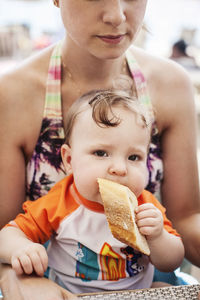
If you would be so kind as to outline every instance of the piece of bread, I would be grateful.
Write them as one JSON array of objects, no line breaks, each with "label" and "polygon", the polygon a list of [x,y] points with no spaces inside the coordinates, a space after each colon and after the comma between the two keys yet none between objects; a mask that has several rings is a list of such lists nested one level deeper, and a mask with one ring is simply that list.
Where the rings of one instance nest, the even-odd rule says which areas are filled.
[{"label": "piece of bread", "polygon": [[98,178],[97,181],[98,181],[100,194],[103,202],[105,212],[110,229],[114,237],[120,241],[145,254],[150,256],[150,250],[147,242],[145,237],[139,231],[135,221],[135,214],[134,209],[138,206],[138,202],[136,197],[132,191],[128,187],[106,179]]}]

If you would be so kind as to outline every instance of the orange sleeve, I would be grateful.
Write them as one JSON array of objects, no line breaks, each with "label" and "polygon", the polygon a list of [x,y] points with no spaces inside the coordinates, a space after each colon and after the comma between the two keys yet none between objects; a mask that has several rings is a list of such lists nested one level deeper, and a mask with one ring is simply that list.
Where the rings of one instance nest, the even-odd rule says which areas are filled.
[{"label": "orange sleeve", "polygon": [[[29,238],[34,242],[43,243],[49,240],[50,236],[57,230],[62,219],[68,214],[76,208],[77,204],[74,202],[69,193],[69,187],[73,178],[69,176],[65,178],[56,184],[48,193],[48,194],[34,201],[26,201],[23,205],[24,213],[19,214],[14,221],[17,225],[25,234]],[[65,199],[67,198],[69,201],[69,206],[67,207]],[[12,222],[6,226],[13,226]]]},{"label": "orange sleeve", "polygon": [[144,190],[140,196],[138,198],[138,204],[140,205],[146,203],[153,203],[161,212],[163,216],[163,218],[164,228],[170,233],[176,236],[180,236],[176,230],[172,227],[172,225],[171,221],[167,218],[166,214],[166,210],[161,204],[155,197],[153,194],[146,190]]}]

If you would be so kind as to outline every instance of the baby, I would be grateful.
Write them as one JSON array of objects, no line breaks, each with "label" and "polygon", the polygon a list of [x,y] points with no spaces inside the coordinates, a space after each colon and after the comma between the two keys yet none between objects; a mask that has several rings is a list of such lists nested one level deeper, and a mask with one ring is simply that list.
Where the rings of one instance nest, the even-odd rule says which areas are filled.
[{"label": "baby", "polygon": [[[33,202],[28,201],[23,204],[24,214],[20,214],[0,231],[0,261],[11,264],[17,274],[36,272],[39,276],[43,276],[48,265],[50,268],[50,278],[73,293],[93,292],[97,291],[148,288],[152,286],[154,266],[160,270],[168,272],[173,270],[180,265],[184,256],[184,248],[180,237],[174,229],[165,214],[165,210],[150,192],[143,192],[148,180],[147,163],[148,146],[150,142],[151,130],[151,120],[149,111],[136,99],[129,96],[123,92],[113,90],[93,91],[79,98],[71,107],[68,112],[65,123],[66,133],[66,141],[61,148],[61,153],[64,166],[68,175],[54,186],[47,195]],[[139,200],[139,205],[135,212],[137,224],[141,233],[145,235],[151,252],[149,257],[135,250],[114,238],[109,229],[98,187],[97,178],[105,178],[122,184],[131,189]],[[42,244],[50,239],[47,251]]]}]

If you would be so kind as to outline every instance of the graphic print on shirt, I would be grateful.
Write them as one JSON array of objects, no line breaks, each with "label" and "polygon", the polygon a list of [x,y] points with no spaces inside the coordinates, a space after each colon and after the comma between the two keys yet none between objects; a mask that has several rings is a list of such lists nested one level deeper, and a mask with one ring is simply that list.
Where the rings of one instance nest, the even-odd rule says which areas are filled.
[{"label": "graphic print on shirt", "polygon": [[140,259],[141,257],[142,259],[142,254],[140,252],[136,251],[132,248],[129,245],[128,247],[120,249],[122,253],[124,253],[126,256],[126,270],[128,273],[130,277],[132,277],[138,274],[142,271],[144,270],[144,266],[139,263]]},{"label": "graphic print on shirt", "polygon": [[119,250],[126,256],[125,260],[120,254],[116,253],[108,243],[104,243],[104,244],[100,252],[99,259],[100,265],[99,267],[98,260],[98,256],[97,254],[80,243],[78,243],[78,248],[76,254],[77,259],[76,266],[76,271],[75,276],[82,279],[84,281],[97,280],[101,273],[101,280],[111,280],[116,281],[122,278],[127,277],[126,272],[128,273],[130,277],[135,276],[144,270],[144,266],[140,263],[140,259],[142,259],[142,254],[135,250],[130,247],[122,248]]},{"label": "graphic print on shirt", "polygon": [[126,277],[125,268],[125,260],[117,253],[116,253],[108,243],[104,243],[104,244],[100,252],[100,261],[102,276],[102,280],[119,280],[120,278],[124,278]]},{"label": "graphic print on shirt", "polygon": [[100,272],[98,263],[98,259],[97,254],[80,243],[78,243],[78,248],[76,254],[77,259],[76,266],[76,270],[75,277],[78,277],[85,281],[97,280]]}]

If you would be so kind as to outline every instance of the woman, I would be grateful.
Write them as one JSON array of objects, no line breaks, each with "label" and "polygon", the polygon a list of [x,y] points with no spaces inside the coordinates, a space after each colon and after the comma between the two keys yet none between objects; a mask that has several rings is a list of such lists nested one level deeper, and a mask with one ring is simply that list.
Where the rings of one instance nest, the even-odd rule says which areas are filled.
[{"label": "woman", "polygon": [[[58,150],[64,138],[63,131],[64,117],[69,107],[79,95],[93,89],[110,88],[123,76],[129,77],[132,82],[133,90],[142,101],[153,107],[156,118],[155,128],[156,133],[153,137],[149,155],[149,183],[147,188],[157,194],[161,183],[161,195],[163,205],[167,207],[168,217],[172,220],[175,227],[182,236],[185,245],[187,258],[192,262],[198,265],[200,256],[200,210],[196,148],[196,121],[192,87],[187,75],[182,68],[171,62],[151,56],[143,50],[132,47],[126,52],[133,42],[142,26],[147,0],[75,0],[55,0],[54,5],[59,6],[67,34],[63,42],[57,45],[47,49],[37,56],[30,59],[14,71],[1,78],[0,85],[1,142],[0,153],[0,165],[1,169],[0,180],[1,202],[0,217],[1,227],[21,210],[21,206],[26,197],[32,200],[43,194],[57,181],[64,175]],[[5,300],[14,300],[29,299],[30,295],[32,300],[40,298],[48,300],[55,296],[55,299],[65,299],[62,290],[54,284],[46,279],[33,277],[17,278],[13,272],[3,266],[1,274],[2,288]]]}]

